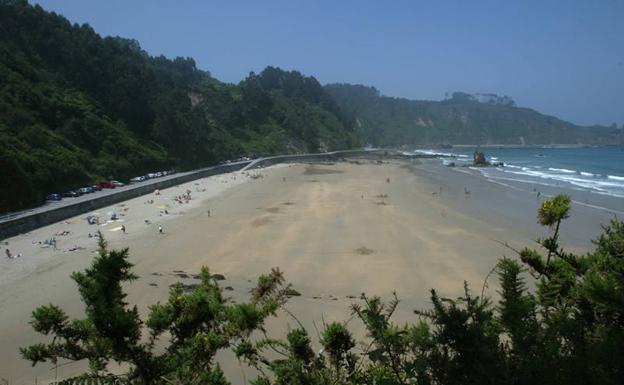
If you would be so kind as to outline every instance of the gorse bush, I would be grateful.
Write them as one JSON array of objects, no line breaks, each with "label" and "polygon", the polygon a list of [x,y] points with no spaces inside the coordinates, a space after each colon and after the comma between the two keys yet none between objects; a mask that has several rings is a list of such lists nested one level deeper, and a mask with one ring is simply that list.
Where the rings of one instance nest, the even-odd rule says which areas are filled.
[{"label": "gorse bush", "polygon": [[[264,327],[265,321],[279,312],[292,291],[278,268],[260,277],[248,303],[234,304],[223,297],[222,290],[206,268],[202,269],[200,284],[190,293],[174,286],[166,302],[151,306],[147,320],[141,320],[136,309],[126,303],[122,283],[135,279],[128,261],[128,249],[109,252],[104,241],[92,266],[84,272],[72,274],[86,307],[86,318],[71,320],[55,305],[42,306],[33,312],[32,326],[36,331],[52,337],[51,342],[38,344],[22,349],[22,356],[33,363],[88,360],[90,371],[62,383],[153,384],[229,384],[215,359],[218,350],[232,349],[239,360],[258,370],[259,376],[250,382],[256,385],[285,384],[446,384],[618,384],[624,377],[624,223],[614,218],[595,242],[594,252],[581,255],[568,254],[559,244],[559,230],[570,209],[570,197],[558,196],[544,202],[538,213],[539,222],[552,228],[552,235],[539,241],[540,250],[526,248],[518,252],[520,259],[501,258],[495,268],[500,284],[498,304],[485,296],[473,295],[466,283],[463,295],[454,299],[441,297],[435,290],[431,291],[432,308],[415,311],[417,318],[413,324],[398,325],[391,320],[400,300],[395,297],[386,303],[379,297],[362,296],[361,301],[351,307],[353,313],[364,325],[368,335],[358,344],[345,324],[336,322],[325,325],[319,333],[320,351],[315,351],[310,335],[301,324],[288,332],[284,339],[267,336]],[[129,368],[124,374],[112,373],[107,369],[110,362],[124,363]],[[536,290],[529,290],[526,279],[530,279]],[[166,348],[157,353],[156,343]]]}]

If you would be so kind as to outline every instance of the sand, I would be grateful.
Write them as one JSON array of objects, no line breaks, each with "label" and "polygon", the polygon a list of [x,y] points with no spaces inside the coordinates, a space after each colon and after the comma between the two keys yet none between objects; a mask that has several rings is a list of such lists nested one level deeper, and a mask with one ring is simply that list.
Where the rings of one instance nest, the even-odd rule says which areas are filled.
[{"label": "sand", "polygon": [[[535,243],[531,241],[545,233],[534,221],[539,202],[529,186],[513,188],[489,182],[481,177],[440,166],[438,161],[412,162],[390,161],[380,164],[364,161],[309,165],[302,164],[284,165],[249,172],[257,177],[236,173],[208,178],[135,199],[98,211],[102,219],[108,211],[115,210],[123,221],[111,222],[104,226],[88,225],[83,215],[63,223],[55,224],[8,240],[11,251],[24,253],[20,259],[0,259],[0,377],[14,383],[34,383],[34,379],[50,379],[55,373],[45,364],[33,368],[18,356],[18,347],[46,340],[28,326],[30,312],[37,306],[52,302],[67,310],[72,316],[80,316],[83,310],[75,285],[69,278],[70,272],[87,268],[94,254],[97,240],[87,235],[100,229],[113,248],[129,247],[132,262],[140,278],[127,286],[129,302],[138,305],[142,315],[146,314],[148,305],[166,299],[169,286],[176,282],[193,283],[193,277],[203,265],[227,278],[221,285],[234,288],[229,292],[235,301],[243,301],[258,275],[278,266],[302,295],[291,299],[287,306],[311,331],[324,321],[348,321],[357,334],[362,332],[358,320],[350,320],[349,305],[362,293],[389,298],[395,291],[402,300],[397,316],[398,321],[416,321],[413,309],[429,306],[429,289],[434,288],[445,296],[459,296],[465,279],[477,294],[481,292],[484,279],[499,257],[514,254],[501,241],[517,248]],[[588,239],[600,233],[599,225],[611,218],[609,211],[575,204],[571,219],[563,226],[564,239],[573,251],[590,249]],[[245,374],[234,361],[224,354],[220,360],[233,383],[243,383]],[[269,330],[279,335],[293,320],[284,315],[269,323]],[[57,236],[59,251],[35,244],[63,230],[71,231],[69,235]],[[59,367],[58,377],[80,371],[80,363]],[[172,199],[189,189],[193,199],[188,203],[175,203]],[[487,293],[495,296],[496,282],[488,284]]]}]

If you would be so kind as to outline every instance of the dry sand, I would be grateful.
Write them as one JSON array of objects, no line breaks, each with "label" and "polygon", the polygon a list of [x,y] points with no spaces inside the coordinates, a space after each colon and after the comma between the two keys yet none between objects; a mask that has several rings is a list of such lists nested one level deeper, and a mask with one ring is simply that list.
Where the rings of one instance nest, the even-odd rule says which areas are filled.
[{"label": "dry sand", "polygon": [[[146,314],[148,305],[166,298],[169,285],[179,281],[190,284],[202,266],[209,266],[212,272],[226,275],[222,285],[232,287],[231,295],[234,300],[243,301],[257,276],[278,266],[302,296],[293,298],[287,306],[312,330],[323,321],[349,320],[349,305],[363,292],[388,298],[394,290],[402,300],[396,320],[417,320],[411,310],[428,306],[429,289],[435,288],[444,296],[460,295],[466,279],[479,294],[485,277],[500,256],[513,254],[497,241],[509,242],[514,248],[529,244],[544,231],[533,224],[538,203],[528,192],[507,190],[477,177],[443,170],[433,178],[427,164],[416,165],[395,161],[379,164],[364,161],[309,165],[282,165],[249,173],[263,176],[255,179],[238,173],[208,178],[162,191],[160,195],[139,197],[114,207],[124,222],[112,222],[100,228],[112,248],[128,247],[139,279],[128,286],[128,300]],[[55,224],[8,240],[11,251],[24,253],[20,259],[0,259],[0,378],[7,378],[11,384],[34,383],[34,378],[45,379],[55,375],[48,364],[32,368],[19,357],[18,347],[46,340],[31,329],[27,322],[34,307],[52,302],[61,306],[74,316],[80,316],[83,309],[70,273],[89,266],[98,240],[87,236],[99,227],[85,223],[86,214],[65,223]],[[595,236],[609,216],[603,212],[586,209],[583,223],[567,226],[578,240]],[[60,250],[44,249],[32,242],[41,241],[64,229],[72,232],[69,236],[56,236]],[[223,364],[233,383],[243,383],[243,373],[233,361],[222,356]],[[285,316],[268,324],[271,330],[280,334],[292,320]],[[495,207],[496,212],[513,214],[479,215],[474,211],[485,202]],[[187,204],[174,203],[170,198],[183,194],[188,188],[194,200]],[[59,367],[59,377],[80,370],[78,363]],[[474,191],[469,198],[462,191],[467,182]],[[350,325],[361,334],[359,322],[351,319]],[[589,246],[580,241],[572,247],[582,250]],[[529,217],[525,223],[512,220],[514,216]],[[491,282],[488,294],[495,295],[495,282]],[[124,223],[128,234],[115,230]],[[112,208],[98,210],[102,217]],[[65,251],[76,245],[85,249]],[[158,225],[163,225],[164,233],[158,234]]]}]

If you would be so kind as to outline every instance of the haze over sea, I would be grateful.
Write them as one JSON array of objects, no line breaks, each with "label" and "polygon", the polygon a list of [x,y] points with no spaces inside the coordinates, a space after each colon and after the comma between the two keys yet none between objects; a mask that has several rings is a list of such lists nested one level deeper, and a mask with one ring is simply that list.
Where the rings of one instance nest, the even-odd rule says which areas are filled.
[{"label": "haze over sea", "polygon": [[[473,168],[483,174],[487,178],[492,180],[522,182],[557,187],[567,187],[575,190],[588,191],[620,198],[624,198],[624,147],[598,147],[594,148],[485,148],[486,158],[492,162],[504,162],[504,167]],[[417,153],[451,155],[458,156],[454,161],[458,165],[472,163],[472,154],[475,148],[452,148],[454,149],[434,150],[421,149],[413,151]]]}]

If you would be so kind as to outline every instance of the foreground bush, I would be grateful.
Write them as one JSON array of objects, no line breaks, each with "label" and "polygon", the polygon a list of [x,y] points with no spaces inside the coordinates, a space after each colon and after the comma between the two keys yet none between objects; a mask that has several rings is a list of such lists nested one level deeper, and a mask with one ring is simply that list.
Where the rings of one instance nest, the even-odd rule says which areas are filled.
[{"label": "foreground bush", "polygon": [[[595,252],[575,256],[559,246],[559,230],[570,209],[570,197],[558,196],[544,202],[538,213],[538,222],[552,229],[550,236],[537,241],[543,252],[528,248],[518,251],[520,261],[504,258],[494,267],[500,282],[500,301],[495,305],[488,297],[472,295],[466,283],[463,296],[455,299],[443,298],[431,290],[432,309],[416,312],[419,321],[410,325],[396,325],[391,319],[399,301],[395,298],[385,304],[380,298],[363,296],[361,304],[352,306],[352,311],[364,324],[368,335],[360,350],[347,327],[340,323],[327,324],[320,333],[321,352],[314,352],[309,332],[302,327],[288,331],[285,340],[266,336],[264,322],[282,308],[292,290],[277,268],[260,277],[248,303],[236,304],[226,301],[216,281],[203,269],[199,286],[187,294],[179,287],[172,288],[168,301],[151,306],[148,320],[140,320],[137,309],[125,303],[122,283],[135,279],[128,261],[128,249],[110,252],[101,240],[99,255],[89,270],[73,274],[86,308],[86,319],[70,320],[61,309],[53,305],[43,306],[33,312],[32,325],[36,331],[53,337],[51,342],[21,349],[22,355],[33,363],[48,362],[55,364],[61,359],[88,360],[91,371],[61,383],[177,384],[229,384],[214,357],[219,350],[232,349],[240,361],[258,369],[260,375],[251,382],[257,385],[286,384],[617,384],[624,378],[624,223],[614,219],[595,242]],[[120,375],[108,372],[109,362],[125,363],[131,369]],[[527,290],[526,277],[535,283],[536,291]],[[155,344],[167,344],[164,353],[156,353]]]}]

